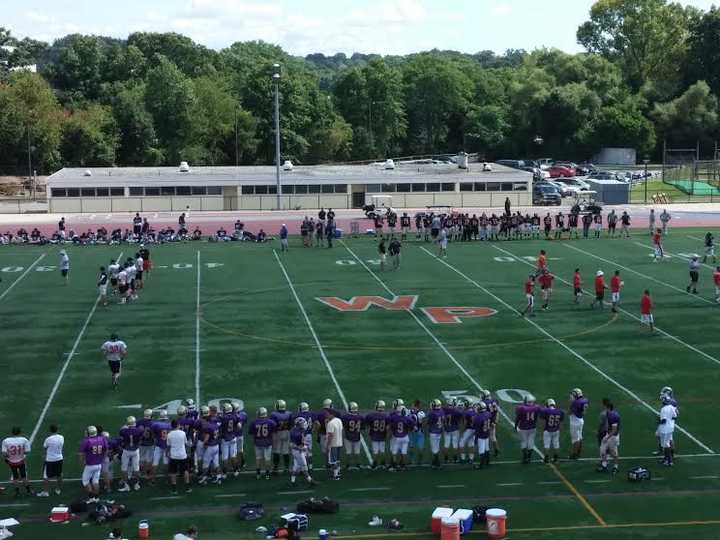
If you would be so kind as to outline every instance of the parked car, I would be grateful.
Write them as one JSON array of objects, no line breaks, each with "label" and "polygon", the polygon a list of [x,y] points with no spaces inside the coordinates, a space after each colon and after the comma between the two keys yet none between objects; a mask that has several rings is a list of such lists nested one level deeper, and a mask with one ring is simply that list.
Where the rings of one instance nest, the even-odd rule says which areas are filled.
[{"label": "parked car", "polygon": [[556,187],[546,183],[536,183],[533,187],[533,204],[544,205],[561,205],[561,195]]},{"label": "parked car", "polygon": [[525,163],[520,160],[503,159],[495,161],[496,164],[512,168],[518,169],[523,168],[524,164]]},{"label": "parked car", "polygon": [[568,189],[567,185],[555,179],[547,179],[543,181],[543,182],[548,184],[556,188],[562,197],[566,197],[572,195],[572,190]]},{"label": "parked car", "polygon": [[596,166],[590,163],[581,163],[576,166],[576,174],[578,175],[585,176],[593,173],[598,170]]},{"label": "parked car", "polygon": [[625,181],[620,178],[618,174],[608,171],[596,171],[587,176],[586,180],[618,180]]},{"label": "parked car", "polygon": [[590,189],[590,185],[585,181],[581,179],[577,178],[564,178],[562,182],[572,187],[577,187],[581,191],[585,191]]},{"label": "parked car", "polygon": [[582,191],[581,186],[573,184],[569,182],[570,178],[554,179],[553,184],[560,187],[562,196],[565,197],[569,196],[574,195],[578,192]]},{"label": "parked car", "polygon": [[546,170],[550,173],[551,178],[571,177],[575,176],[576,172],[575,168],[569,165],[565,164],[554,164]]},{"label": "parked car", "polygon": [[527,166],[520,169],[532,173],[534,181],[541,181],[551,177],[547,171],[544,171],[538,167]]}]

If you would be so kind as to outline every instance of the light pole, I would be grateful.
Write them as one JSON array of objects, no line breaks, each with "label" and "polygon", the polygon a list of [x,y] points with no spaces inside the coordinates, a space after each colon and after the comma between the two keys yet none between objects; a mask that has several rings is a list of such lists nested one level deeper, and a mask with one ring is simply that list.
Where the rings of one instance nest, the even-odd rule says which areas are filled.
[{"label": "light pole", "polygon": [[273,72],[272,79],[275,87],[274,104],[275,141],[276,180],[276,186],[277,209],[281,210],[281,198],[280,159],[281,154],[280,149],[280,121],[279,98],[279,88],[281,77],[279,64],[275,63],[273,66]]},{"label": "light pole", "polygon": [[648,177],[648,165],[650,161],[647,157],[643,159],[644,169],[644,201],[645,205],[647,203]]}]

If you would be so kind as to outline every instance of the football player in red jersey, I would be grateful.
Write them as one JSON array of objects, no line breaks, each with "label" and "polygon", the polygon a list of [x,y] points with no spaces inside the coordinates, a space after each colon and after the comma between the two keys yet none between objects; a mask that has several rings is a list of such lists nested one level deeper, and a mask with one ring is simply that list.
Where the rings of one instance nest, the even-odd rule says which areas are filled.
[{"label": "football player in red jersey", "polygon": [[527,303],[526,307],[520,313],[521,317],[524,317],[526,314],[531,317],[535,315],[533,310],[534,308],[534,296],[535,276],[534,274],[530,274],[527,281],[525,282],[524,287]]}]

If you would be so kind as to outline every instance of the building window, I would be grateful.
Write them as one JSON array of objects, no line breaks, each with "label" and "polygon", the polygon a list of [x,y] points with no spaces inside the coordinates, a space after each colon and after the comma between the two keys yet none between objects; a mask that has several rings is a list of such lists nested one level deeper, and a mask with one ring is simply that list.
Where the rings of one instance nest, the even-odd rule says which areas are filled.
[{"label": "building window", "polygon": [[347,194],[347,184],[338,184],[334,186],[335,188],[335,193],[346,194]]},{"label": "building window", "polygon": [[513,184],[511,183],[502,183],[501,186],[501,190],[504,191],[512,191],[513,187]]},{"label": "building window", "polygon": [[115,188],[110,188],[110,196],[117,197],[115,196],[123,197],[125,196],[125,192],[124,188],[123,188],[113,187]]},{"label": "building window", "polygon": [[482,192],[486,191],[487,184],[485,183],[474,183],[474,190],[477,191],[482,191]]},{"label": "building window", "polygon": [[242,195],[250,195],[254,194],[254,186],[242,185],[241,190]]},{"label": "building window", "polygon": [[487,183],[487,191],[500,191],[501,189],[501,184],[499,183]]},{"label": "building window", "polygon": [[277,185],[269,185],[268,188],[268,193],[271,194],[277,194]]},{"label": "building window", "polygon": [[382,192],[385,193],[394,193],[395,191],[395,184],[382,184]]},{"label": "building window", "polygon": [[266,185],[256,185],[255,188],[255,194],[267,194],[268,192],[268,186]]},{"label": "building window", "polygon": [[426,185],[421,183],[413,183],[412,186],[412,191],[415,192],[425,192],[426,190]]},{"label": "building window", "polygon": [[160,196],[160,188],[158,187],[146,187],[145,190],[145,196]]},{"label": "building window", "polygon": [[366,192],[369,193],[378,193],[382,191],[382,185],[380,184],[367,184],[366,187]]},{"label": "building window", "polygon": [[161,195],[166,196],[171,196],[175,195],[175,187],[173,186],[165,186],[161,187]]},{"label": "building window", "polygon": [[206,193],[206,187],[204,186],[192,186],[191,191],[192,195],[205,195]]},{"label": "building window", "polygon": [[451,191],[455,191],[455,184],[453,183],[442,183],[442,191],[446,192]]},{"label": "building window", "polygon": [[313,193],[320,193],[321,191],[321,186],[316,184],[317,185],[308,185],[308,192],[312,194]]},{"label": "building window", "polygon": [[143,196],[144,194],[144,189],[141,187],[131,187],[130,186],[129,191],[130,196]]},{"label": "building window", "polygon": [[281,186],[282,190],[282,194],[286,195],[293,194],[294,192],[294,186],[292,185],[283,185]]},{"label": "building window", "polygon": [[397,193],[398,192],[410,192],[411,190],[411,184],[406,183],[404,184],[396,184]]},{"label": "building window", "polygon": [[334,185],[330,184],[331,185],[322,185],[321,188],[322,193],[334,193]]},{"label": "building window", "polygon": [[51,196],[54,197],[66,197],[66,189],[56,188],[52,188],[51,191]]},{"label": "building window", "polygon": [[188,186],[177,186],[176,189],[176,194],[179,195],[183,196],[187,196],[191,195],[191,188]]},{"label": "building window", "polygon": [[426,184],[426,190],[429,192],[437,192],[441,191],[441,187],[440,183],[430,183]]},{"label": "building window", "polygon": [[68,188],[67,191],[67,197],[79,197],[80,195],[80,190],[77,188]]},{"label": "building window", "polygon": [[96,193],[98,197],[107,197],[109,194],[109,189],[107,188],[96,188]]},{"label": "building window", "polygon": [[460,186],[460,191],[463,192],[469,192],[473,191],[473,183],[462,183],[461,181]]},{"label": "building window", "polygon": [[295,194],[307,194],[308,192],[308,186],[306,185],[296,185],[295,187],[294,185]]},{"label": "building window", "polygon": [[207,186],[207,195],[222,195],[222,186]]},{"label": "building window", "polygon": [[95,188],[81,188],[81,196],[84,197],[95,197],[96,193]]}]

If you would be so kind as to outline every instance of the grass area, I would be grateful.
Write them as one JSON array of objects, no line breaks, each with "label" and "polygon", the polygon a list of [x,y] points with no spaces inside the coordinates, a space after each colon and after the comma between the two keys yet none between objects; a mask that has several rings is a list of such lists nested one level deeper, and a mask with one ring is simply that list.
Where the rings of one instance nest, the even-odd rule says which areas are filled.
[{"label": "grass area", "polygon": [[[429,538],[429,517],[434,506],[471,507],[478,504],[506,508],[511,538],[717,538],[720,534],[717,510],[720,499],[720,433],[716,428],[716,397],[720,379],[720,345],[713,335],[718,316],[710,268],[703,269],[698,296],[686,294],[687,253],[701,252],[704,230],[675,229],[665,243],[671,258],[653,264],[645,235],[622,239],[451,244],[446,261],[436,260],[432,245],[406,242],[401,270],[380,272],[373,239],[350,240],[331,249],[303,249],[295,239],[290,252],[276,259],[272,245],[192,244],[157,246],[153,251],[155,269],[137,303],[94,310],[96,269],[130,247],[68,247],[74,270],[66,287],[55,268],[58,248],[3,247],[0,251],[0,333],[5,353],[0,359],[5,375],[4,392],[0,393],[0,426],[21,425],[27,435],[38,429],[28,466],[33,479],[41,475],[41,444],[49,423],[58,422],[66,438],[66,487],[61,497],[13,499],[10,488],[0,495],[1,517],[15,516],[23,523],[15,529],[17,538],[98,539],[107,531],[73,520],[67,525],[51,525],[45,520],[51,506],[80,496],[80,468],[74,454],[84,427],[93,423],[115,433],[127,415],[142,412],[126,406],[156,407],[200,394],[200,400],[242,399],[249,413],[282,397],[293,410],[301,400],[318,409],[326,396],[341,405],[343,396],[369,411],[377,399],[429,400],[454,391],[474,397],[482,386],[497,392],[503,411],[511,417],[521,390],[543,399],[553,397],[565,408],[569,389],[580,386],[592,402],[586,429],[585,461],[521,465],[518,442],[509,422],[500,419],[498,434],[503,452],[489,470],[475,471],[464,465],[450,465],[437,472],[420,466],[403,473],[362,470],[331,483],[321,471],[312,495],[338,498],[342,510],[335,516],[311,516],[310,539],[323,527],[349,538]],[[247,472],[221,486],[199,487],[191,494],[172,498],[164,481],[129,494],[112,494],[135,512],[123,525],[126,536],[135,537],[138,519],[150,519],[153,537],[166,538],[192,523],[199,525],[202,539],[257,538],[255,527],[270,523],[311,493],[293,493],[285,478],[258,481]],[[596,269],[621,270],[625,282],[623,312],[590,311],[588,296],[576,307],[570,286],[558,281],[551,309],[528,322],[513,311],[524,304],[522,285],[540,248],[547,249],[552,272],[568,282],[578,266],[589,289]],[[623,418],[621,474],[613,478],[594,472],[598,446],[593,435],[602,397],[613,398]],[[673,469],[661,468],[652,457],[658,390],[669,383],[680,400],[682,430],[676,431],[677,463]],[[360,312],[339,312],[317,298],[364,296],[417,295],[413,311],[389,311],[375,306]],[[130,349],[119,391],[110,391],[108,371],[97,350],[112,330],[119,333]],[[493,316],[462,319],[462,324],[434,324],[422,308],[447,306],[484,307],[497,311]],[[659,331],[652,336],[638,323],[640,293],[650,287]],[[234,516],[240,503],[251,500],[265,504],[269,518],[245,524]],[[394,533],[367,526],[373,514],[400,519],[406,528]],[[654,480],[641,484],[628,483],[625,472],[638,464],[651,469]],[[570,443],[564,428],[562,442],[564,456]]]},{"label": "grass area", "polygon": [[[691,181],[685,182],[686,186],[685,191],[672,184],[665,183],[660,179],[651,179],[647,185],[647,202],[652,204],[652,196],[656,195],[663,194],[667,197],[669,202],[717,202],[720,198],[720,193],[715,187],[705,183],[696,182],[694,188],[694,194],[689,194]],[[646,187],[642,182],[635,185],[631,188],[631,203],[640,203],[645,202]]]}]

